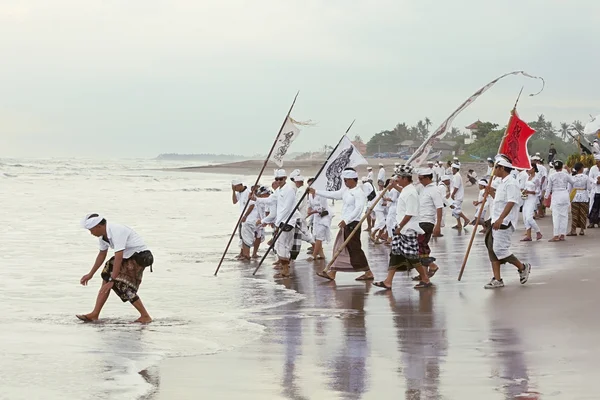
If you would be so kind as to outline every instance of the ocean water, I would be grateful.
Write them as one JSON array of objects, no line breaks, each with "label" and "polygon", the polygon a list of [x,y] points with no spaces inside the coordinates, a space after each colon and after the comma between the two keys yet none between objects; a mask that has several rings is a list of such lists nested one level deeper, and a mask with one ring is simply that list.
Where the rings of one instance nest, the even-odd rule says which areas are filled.
[{"label": "ocean water", "polygon": [[[231,176],[164,170],[189,164],[168,161],[55,159],[32,160],[0,159],[0,328],[0,399],[126,399],[145,398],[157,388],[159,378],[154,366],[167,357],[189,357],[231,350],[260,337],[265,327],[245,319],[250,313],[301,300],[303,296],[267,280],[253,277],[228,257],[217,279],[212,275],[238,215],[238,208],[232,205],[229,184]],[[111,295],[97,324],[79,322],[74,315],[92,311],[101,280],[98,273],[86,288],[78,281],[93,265],[97,252],[97,240],[79,225],[81,218],[91,212],[100,213],[110,220],[131,226],[143,237],[155,256],[154,273],[146,271],[139,294],[155,321],[145,326],[130,323],[139,316],[132,306]]]}]

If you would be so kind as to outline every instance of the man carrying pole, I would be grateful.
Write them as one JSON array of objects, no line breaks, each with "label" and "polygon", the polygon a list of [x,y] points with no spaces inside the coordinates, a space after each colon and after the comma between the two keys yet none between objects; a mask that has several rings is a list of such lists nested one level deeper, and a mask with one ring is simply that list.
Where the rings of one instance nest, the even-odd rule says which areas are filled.
[{"label": "man carrying pole", "polygon": [[511,161],[507,156],[501,154],[496,157],[494,175],[501,179],[494,198],[492,216],[492,229],[488,230],[485,237],[485,242],[491,263],[494,277],[483,288],[488,289],[494,289],[504,287],[504,283],[501,277],[500,266],[505,263],[513,264],[518,270],[521,284],[525,284],[528,280],[531,268],[530,264],[521,262],[510,252],[511,237],[515,230],[514,226],[517,222],[519,211],[518,203],[521,197],[521,192],[516,181],[511,175],[513,168]]},{"label": "man carrying pole", "polygon": [[414,268],[419,272],[420,282],[415,287],[416,289],[427,288],[432,286],[427,272],[421,261],[419,254],[419,241],[418,236],[425,233],[419,224],[420,206],[418,193],[412,182],[413,169],[409,166],[404,166],[397,172],[398,178],[398,186],[397,190],[401,192],[398,199],[398,205],[397,224],[395,228],[389,263],[388,274],[384,281],[376,282],[373,285],[387,290],[391,290],[393,281],[396,271],[408,271]]},{"label": "man carrying pole", "polygon": [[[260,181],[261,176],[265,169],[269,160],[271,160],[281,167],[283,158],[287,152],[291,144],[299,134],[299,130],[295,124],[295,121],[290,116],[299,93],[299,91],[295,97],[282,124],[269,152],[257,177],[254,187],[257,187]],[[246,202],[241,212],[235,227],[232,233],[217,267],[214,273],[215,277],[218,273],[233,239],[241,224],[247,208],[248,202]]]},{"label": "man carrying pole", "polygon": [[[273,222],[279,231],[276,242],[274,244],[274,248],[279,258],[281,268],[281,272],[276,274],[275,278],[290,278],[289,264],[290,265],[292,247],[294,243],[294,236],[296,220],[301,217],[296,206],[296,196],[297,188],[295,183],[291,180],[286,183],[287,175],[284,169],[280,169],[275,172],[275,176],[279,181],[286,182],[282,187],[275,192],[276,196],[277,205],[275,213],[271,213],[261,222],[264,227]],[[293,221],[294,225],[289,225],[288,221]]]},{"label": "man carrying pole", "polygon": [[[334,253],[339,249],[352,232],[356,229],[360,232],[361,217],[367,202],[367,198],[362,188],[358,183],[358,175],[355,169],[351,168],[346,168],[341,174],[345,187],[336,191],[325,191],[309,188],[309,192],[314,195],[337,200],[343,200],[342,213],[342,220],[339,224],[340,229],[336,238],[334,245]],[[347,243],[341,255],[337,257],[336,261],[332,266],[329,271],[325,270],[316,274],[328,280],[334,280],[338,271],[343,272],[365,272],[355,280],[359,281],[369,281],[374,279],[364,252],[361,245],[360,234],[354,234]]]}]

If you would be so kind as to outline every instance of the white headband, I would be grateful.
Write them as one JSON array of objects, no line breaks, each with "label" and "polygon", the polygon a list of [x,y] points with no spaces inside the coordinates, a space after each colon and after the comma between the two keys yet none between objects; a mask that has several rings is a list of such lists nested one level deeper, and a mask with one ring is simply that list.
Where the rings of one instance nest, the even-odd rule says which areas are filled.
[{"label": "white headband", "polygon": [[594,154],[594,158],[596,161],[600,161],[600,154],[596,154],[595,156]]},{"label": "white headband", "polygon": [[231,185],[233,186],[242,185],[243,183],[242,181],[238,179],[234,179],[233,181],[232,179]]},{"label": "white headband", "polygon": [[276,169],[274,173],[275,178],[287,177],[286,171],[283,169]]},{"label": "white headband", "polygon": [[423,168],[417,171],[419,176],[432,175],[433,173],[432,169],[430,168]]},{"label": "white headband", "polygon": [[91,229],[98,225],[104,218],[103,216],[89,217],[94,214],[88,214],[82,219],[81,224],[82,228],[87,229]]},{"label": "white headband", "polygon": [[358,175],[356,171],[350,170],[344,170],[341,175],[343,179],[358,179]]},{"label": "white headband", "polygon": [[369,166],[368,168],[367,166],[367,170],[372,170],[372,167]]},{"label": "white headband", "polygon": [[447,175],[444,175],[441,180],[444,181],[449,180],[447,181],[451,180],[451,176]]},{"label": "white headband", "polygon": [[297,175],[292,178],[291,179],[295,182],[304,182],[304,177],[300,175]]},{"label": "white headband", "polygon": [[460,169],[460,165],[456,163],[453,163],[451,166],[451,168]]},{"label": "white headband", "polygon": [[482,179],[483,180],[478,181],[478,184],[483,186],[487,186],[488,184],[488,182]]},{"label": "white headband", "polygon": [[498,155],[497,157],[496,155],[495,165],[503,166],[509,168],[513,168],[512,164],[502,156]]}]

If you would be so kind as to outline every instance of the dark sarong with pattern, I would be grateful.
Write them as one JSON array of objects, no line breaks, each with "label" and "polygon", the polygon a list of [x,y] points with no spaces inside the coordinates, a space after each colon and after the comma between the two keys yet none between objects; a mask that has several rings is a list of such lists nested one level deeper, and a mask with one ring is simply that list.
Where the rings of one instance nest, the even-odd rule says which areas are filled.
[{"label": "dark sarong with pattern", "polygon": [[571,202],[572,222],[572,226],[571,230],[573,231],[577,228],[585,229],[586,227],[587,216],[589,211],[589,202]]},{"label": "dark sarong with pattern", "polygon": [[436,260],[435,258],[430,256],[431,250],[429,244],[431,239],[434,227],[434,224],[425,222],[419,224],[420,228],[424,231],[424,234],[418,235],[419,255],[421,263],[426,267]]},{"label": "dark sarong with pattern", "polygon": [[398,234],[394,233],[392,241],[392,249],[390,255],[389,266],[388,270],[408,271],[421,265],[419,254],[419,248],[418,235],[414,230],[410,230],[405,234]]},{"label": "dark sarong with pattern", "polygon": [[[112,289],[124,303],[128,301],[132,303],[136,302],[139,298],[137,292],[142,281],[143,272],[145,268],[137,264],[133,256],[128,259],[123,259],[118,277],[114,281]],[[113,271],[114,261],[115,257],[113,256],[106,262],[101,275],[102,279],[107,282]]]},{"label": "dark sarong with pattern", "polygon": [[[362,248],[360,235],[361,231],[360,227],[333,264],[329,270],[343,272],[358,272],[370,270],[366,256]],[[338,231],[333,248],[333,253],[335,254],[342,244],[358,224],[358,221],[354,221]]]},{"label": "dark sarong with pattern", "polygon": [[600,193],[596,193],[594,196],[593,206],[588,216],[590,225],[591,224],[600,224]]}]

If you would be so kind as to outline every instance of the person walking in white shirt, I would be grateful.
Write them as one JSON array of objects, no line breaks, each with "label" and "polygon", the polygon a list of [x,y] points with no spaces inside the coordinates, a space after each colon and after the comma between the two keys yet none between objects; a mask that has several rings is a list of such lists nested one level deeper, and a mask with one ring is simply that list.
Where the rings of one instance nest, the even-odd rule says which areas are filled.
[{"label": "person walking in white shirt", "polygon": [[525,242],[532,241],[532,229],[536,234],[536,239],[537,241],[541,240],[543,236],[537,223],[534,217],[538,202],[537,192],[538,181],[536,176],[537,170],[535,163],[533,163],[532,168],[527,171],[528,175],[528,179],[525,183],[523,188],[520,187],[524,196],[526,197],[523,203],[522,216],[526,231],[525,237],[520,240]]},{"label": "person walking in white shirt", "polygon": [[[431,250],[429,244],[432,236],[439,236],[441,229],[441,220],[444,203],[442,198],[433,180],[433,171],[429,168],[418,170],[418,177],[419,181],[423,186],[423,190],[419,197],[419,226],[425,233],[418,235],[419,255],[421,263],[423,267],[423,272],[426,273],[428,278],[432,278],[440,268],[435,264],[436,258],[431,256]],[[412,279],[420,281],[419,285],[423,286],[427,286],[420,274]]]},{"label": "person walking in white shirt", "polygon": [[455,162],[452,166],[452,173],[453,175],[451,188],[450,189],[451,193],[452,205],[451,205],[453,217],[457,219],[457,225],[452,228],[459,230],[462,230],[463,226],[461,223],[461,219],[463,219],[465,228],[469,223],[469,219],[465,215],[462,210],[462,204],[464,200],[464,185],[462,177],[460,174],[460,165]]},{"label": "person walking in white shirt", "polygon": [[593,156],[597,164],[590,168],[589,175],[590,184],[591,186],[590,195],[589,216],[588,214],[589,223],[588,228],[593,228],[596,226],[600,226],[600,153]]},{"label": "person walking in white shirt", "polygon": [[489,283],[484,286],[485,289],[494,289],[504,287],[504,283],[501,276],[501,265],[505,263],[513,264],[518,270],[521,284],[525,284],[528,280],[531,268],[531,264],[523,263],[514,256],[510,250],[511,241],[511,237],[515,230],[514,225],[518,217],[519,210],[518,205],[521,194],[516,181],[510,175],[513,167],[509,158],[503,155],[497,155],[495,164],[496,176],[501,180],[497,188],[496,188],[492,210],[492,227],[487,232],[485,236],[485,243],[492,266],[493,276]]},{"label": "person walking in white shirt", "polygon": [[589,194],[588,194],[591,185],[588,177],[583,172],[584,166],[581,162],[577,162],[572,169],[576,173],[573,177],[573,184],[570,189],[571,209],[571,218],[572,222],[571,227],[571,232],[567,236],[577,236],[577,228],[581,229],[580,230],[579,236],[584,236],[585,232],[587,217],[589,210]]},{"label": "person walking in white shirt", "polygon": [[559,160],[555,160],[554,165],[557,172],[549,176],[545,199],[551,198],[551,205],[554,236],[549,241],[551,242],[564,241],[568,228],[568,218],[570,202],[568,189],[570,185],[574,184],[572,176],[563,170],[563,163]]},{"label": "person walking in white shirt", "polygon": [[[290,269],[291,253],[294,242],[295,223],[300,216],[298,211],[293,212],[296,205],[296,195],[297,189],[296,184],[292,181],[287,181],[287,175],[285,170],[280,169],[275,171],[275,179],[281,182],[282,186],[276,191],[276,196],[277,205],[275,213],[271,213],[262,221],[262,225],[266,226],[270,224],[275,224],[279,232],[279,236],[273,247],[279,259],[279,267],[282,270],[273,277],[277,278],[290,278]],[[288,224],[285,223],[289,219]]]},{"label": "person walking in white shirt", "polygon": [[406,166],[400,169],[398,182],[400,194],[398,200],[397,225],[394,231],[394,235],[390,257],[388,272],[387,278],[383,281],[373,283],[376,286],[388,290],[392,288],[393,279],[396,271],[409,271],[414,268],[419,272],[421,282],[415,288],[427,288],[432,286],[425,268],[422,264],[419,255],[419,248],[418,235],[425,233],[419,225],[419,197],[415,187],[412,183],[412,167]]},{"label": "person walking in white shirt", "polygon": [[[309,194],[343,201],[342,212],[342,220],[338,225],[340,229],[334,243],[333,249],[333,253],[336,254],[350,234],[359,224],[367,202],[367,198],[361,186],[358,181],[358,173],[352,168],[346,168],[342,173],[342,178],[345,186],[341,190],[335,191],[325,191],[309,188]],[[373,280],[373,275],[371,271],[365,254],[362,248],[360,234],[360,227],[357,228],[358,233],[353,235],[331,267],[330,271],[324,270],[316,274],[328,280],[334,280],[337,272],[364,272],[364,274],[357,278],[358,281],[368,281]]]},{"label": "person walking in white shirt", "polygon": [[382,163],[378,163],[380,168],[378,172],[377,181],[380,191],[381,190],[385,187],[384,186],[386,178],[386,174],[384,166]]}]

